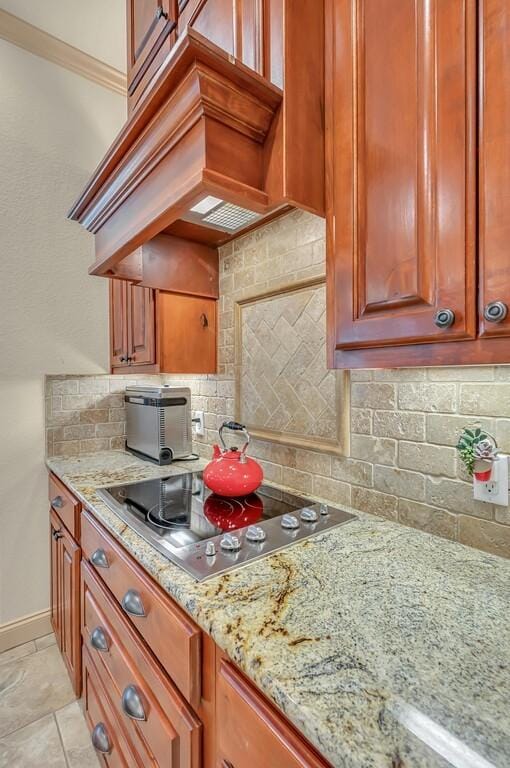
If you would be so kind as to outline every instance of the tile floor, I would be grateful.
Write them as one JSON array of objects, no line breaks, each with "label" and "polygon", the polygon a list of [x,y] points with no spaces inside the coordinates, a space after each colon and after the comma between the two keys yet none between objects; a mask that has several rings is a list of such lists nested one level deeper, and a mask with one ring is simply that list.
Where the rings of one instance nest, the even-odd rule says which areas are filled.
[{"label": "tile floor", "polygon": [[54,635],[49,635],[4,652],[0,654],[0,768],[98,768],[99,764],[92,746],[80,705],[73,692],[64,663],[57,648]]}]

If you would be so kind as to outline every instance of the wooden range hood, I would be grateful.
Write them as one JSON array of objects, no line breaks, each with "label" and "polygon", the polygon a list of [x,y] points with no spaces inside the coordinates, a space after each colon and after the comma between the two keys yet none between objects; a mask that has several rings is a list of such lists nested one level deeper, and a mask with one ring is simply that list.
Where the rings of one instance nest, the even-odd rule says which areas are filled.
[{"label": "wooden range hood", "polygon": [[[68,215],[95,235],[96,260],[89,270],[91,274],[130,280],[160,288],[153,265],[151,281],[147,282],[144,267],[146,246],[154,239],[165,239],[165,248],[175,253],[199,256],[204,264],[212,264],[215,247],[292,205],[323,214],[323,168],[321,90],[322,67],[310,73],[309,56],[301,56],[302,66],[308,68],[306,80],[299,67],[299,51],[283,59],[284,90],[220,49],[192,28],[187,28],[167,57],[125,125]],[[320,83],[310,90],[310,76]],[[298,114],[297,97],[306,115]],[[315,163],[307,171],[306,162]]]}]

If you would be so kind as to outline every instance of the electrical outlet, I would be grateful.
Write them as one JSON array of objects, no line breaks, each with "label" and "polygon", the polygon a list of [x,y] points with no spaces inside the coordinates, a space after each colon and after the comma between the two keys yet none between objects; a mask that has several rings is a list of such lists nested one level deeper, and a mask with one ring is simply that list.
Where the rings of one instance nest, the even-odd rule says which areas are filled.
[{"label": "electrical outlet", "polygon": [[194,434],[197,436],[202,436],[205,434],[204,415],[204,411],[196,411],[193,418],[193,422]]},{"label": "electrical outlet", "polygon": [[509,456],[500,453],[493,463],[492,472],[490,480],[484,482],[474,479],[474,498],[478,500],[502,506],[509,506]]}]

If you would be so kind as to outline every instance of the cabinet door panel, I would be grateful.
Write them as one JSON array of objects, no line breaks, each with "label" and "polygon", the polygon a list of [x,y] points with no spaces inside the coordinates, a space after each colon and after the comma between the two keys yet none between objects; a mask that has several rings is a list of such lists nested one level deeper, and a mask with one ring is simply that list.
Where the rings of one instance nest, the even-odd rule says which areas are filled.
[{"label": "cabinet door panel", "polygon": [[[334,77],[328,79],[328,165],[333,170],[329,181],[328,234],[330,332],[333,350],[475,337],[476,326],[474,264],[474,182],[475,4],[469,0],[329,0],[328,64]],[[435,327],[434,316],[441,307],[455,311],[455,324],[446,330]]]},{"label": "cabinet door panel", "polygon": [[50,512],[50,551],[51,573],[51,623],[56,637],[57,643],[61,648],[61,622],[60,575],[61,569],[60,562],[60,549],[59,540],[55,537],[60,530],[61,524],[54,512]]},{"label": "cabinet door panel", "polygon": [[216,373],[216,300],[212,299],[164,292],[158,292],[158,331],[160,342],[160,370],[165,373]]},{"label": "cabinet door panel", "polygon": [[484,310],[491,302],[502,302],[510,308],[509,246],[510,240],[510,17],[510,5],[507,0],[482,0],[480,16],[480,98],[479,179],[480,187],[479,210],[480,294],[479,310],[482,336],[510,336],[510,313],[498,322],[485,321]]},{"label": "cabinet door panel", "polygon": [[111,368],[126,366],[125,359],[127,355],[127,285],[124,281],[118,280],[110,280],[110,348]]},{"label": "cabinet door panel", "polygon": [[138,84],[142,74],[160,47],[163,41],[170,35],[176,24],[175,0],[127,0],[127,38],[128,60],[128,92],[130,96]]},{"label": "cabinet door panel", "polygon": [[330,765],[318,755],[308,744],[243,676],[229,661],[221,659],[217,669],[216,701],[217,711],[217,766],[223,768],[230,766],[247,766],[246,758],[249,754],[249,768],[268,768],[269,765],[280,768],[326,768]]},{"label": "cabinet door panel", "polygon": [[80,549],[67,532],[63,531],[63,535],[60,540],[62,569],[61,574],[61,603],[62,609],[61,650],[76,692],[79,696],[81,689],[81,647],[79,621],[79,610],[80,594],[79,590],[80,578],[79,572],[80,564]]},{"label": "cabinet door panel", "polygon": [[135,285],[129,284],[127,288],[128,294],[128,349],[132,364],[137,365],[155,363],[155,318],[154,289],[146,288]]}]

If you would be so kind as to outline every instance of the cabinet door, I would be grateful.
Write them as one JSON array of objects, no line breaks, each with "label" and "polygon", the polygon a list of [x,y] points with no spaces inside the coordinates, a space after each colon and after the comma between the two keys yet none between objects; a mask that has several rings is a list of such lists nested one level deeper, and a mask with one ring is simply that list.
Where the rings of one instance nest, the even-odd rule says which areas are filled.
[{"label": "cabinet door", "polygon": [[126,364],[128,344],[127,331],[127,283],[120,280],[110,280],[110,356],[112,369],[125,366]]},{"label": "cabinet door", "polygon": [[509,274],[510,210],[510,3],[506,0],[482,0],[480,15],[480,95],[479,178],[480,189],[479,208],[480,298],[479,306],[481,335],[489,337],[510,335],[510,279]]},{"label": "cabinet door", "polygon": [[249,768],[268,768],[269,765],[280,768],[326,768],[330,764],[320,757],[315,751],[244,677],[230,662],[222,659],[218,665],[216,692],[217,754],[216,768],[240,767],[247,765],[246,756],[249,755]]},{"label": "cabinet door", "polygon": [[128,283],[127,289],[128,303],[128,356],[131,365],[155,364],[156,360],[155,353],[155,314],[154,289],[142,287]]},{"label": "cabinet door", "polygon": [[130,96],[137,86],[147,67],[161,46],[164,40],[168,38],[176,24],[176,5],[175,0],[127,0],[127,42],[128,64],[128,92]]},{"label": "cabinet door", "polygon": [[[474,223],[475,189],[475,76],[476,10],[474,0],[327,0],[327,167],[332,169],[328,183],[328,298],[330,349],[333,359],[337,350],[473,338],[476,334]],[[450,327],[437,327],[447,316],[436,317],[440,309],[450,309],[455,317]]]},{"label": "cabinet door", "polygon": [[158,292],[158,329],[160,349],[160,369],[162,373],[216,373],[216,300],[212,299],[164,292]]},{"label": "cabinet door", "polygon": [[61,650],[77,695],[81,694],[81,659],[80,620],[80,548],[63,528],[60,541],[61,551],[61,573],[60,577],[61,591],[61,614],[62,618],[61,633]]},{"label": "cabinet door", "polygon": [[61,613],[60,584],[61,580],[60,575],[61,571],[60,556],[61,551],[59,535],[61,527],[61,523],[53,512],[50,512],[50,552],[51,574],[51,583],[50,587],[51,597],[51,624],[57,640],[57,644],[61,647]]}]

